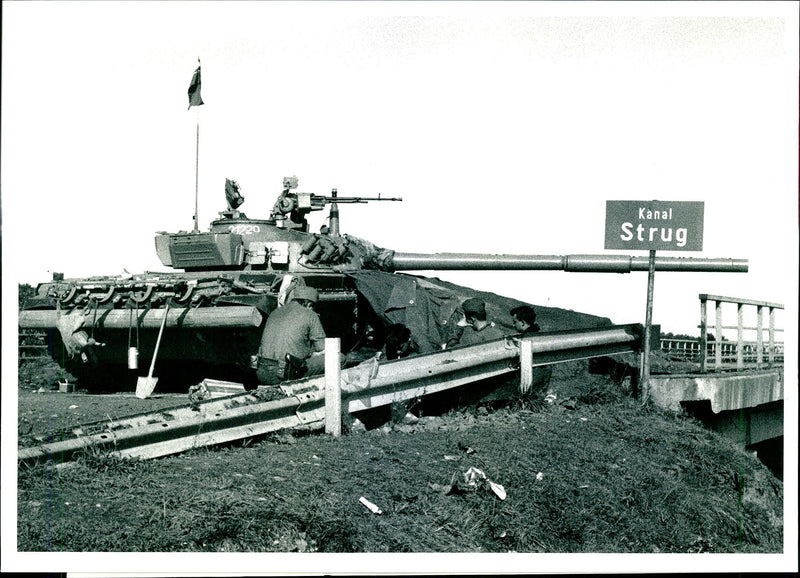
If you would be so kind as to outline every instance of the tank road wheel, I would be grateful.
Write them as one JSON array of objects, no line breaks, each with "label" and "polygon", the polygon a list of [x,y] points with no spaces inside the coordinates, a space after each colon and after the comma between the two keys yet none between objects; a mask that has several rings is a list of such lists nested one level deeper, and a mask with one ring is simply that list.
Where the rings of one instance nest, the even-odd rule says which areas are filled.
[{"label": "tank road wheel", "polygon": [[138,304],[143,304],[147,302],[152,296],[154,289],[153,285],[147,285],[143,292],[133,291],[130,296],[132,301]]}]

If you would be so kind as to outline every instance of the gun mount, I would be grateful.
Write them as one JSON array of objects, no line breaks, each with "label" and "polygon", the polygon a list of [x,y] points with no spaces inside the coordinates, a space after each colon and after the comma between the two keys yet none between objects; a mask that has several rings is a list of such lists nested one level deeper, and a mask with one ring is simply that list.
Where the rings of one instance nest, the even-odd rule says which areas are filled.
[{"label": "gun mount", "polygon": [[331,204],[328,233],[334,236],[339,234],[339,223],[338,204],[359,203],[366,203],[370,201],[402,201],[402,198],[387,197],[339,197],[337,189],[333,188],[330,197],[308,193],[290,192],[298,187],[298,181],[296,177],[285,177],[283,183],[285,188],[274,204],[270,218],[278,226],[282,228],[299,230],[306,233],[308,232],[307,214],[312,211],[322,210],[326,205]]}]

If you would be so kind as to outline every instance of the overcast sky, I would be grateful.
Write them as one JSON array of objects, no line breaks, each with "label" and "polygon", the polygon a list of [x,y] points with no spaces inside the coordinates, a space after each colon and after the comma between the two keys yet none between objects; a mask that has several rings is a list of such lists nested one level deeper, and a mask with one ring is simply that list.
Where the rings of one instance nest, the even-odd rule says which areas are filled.
[{"label": "overcast sky", "polygon": [[[603,250],[606,200],[704,201],[705,211],[703,252],[658,252],[659,256],[726,257],[749,260],[750,273],[656,273],[653,321],[667,331],[698,334],[700,292],[786,303],[778,325],[785,328],[797,318],[798,178],[798,12],[796,2],[643,3],[427,2],[292,3],[268,2],[7,2],[3,4],[2,99],[2,211],[4,308],[14,320],[16,282],[39,283],[62,271],[67,277],[163,270],[153,248],[155,231],[191,230],[195,198],[196,125],[199,119],[199,224],[203,231],[224,207],[224,178],[239,181],[249,217],[266,217],[286,175],[297,175],[301,191],[323,194],[403,196],[404,202],[342,207],[341,231],[399,251],[549,254],[646,254]],[[527,301],[605,316],[617,323],[645,322],[647,273],[595,274],[537,271],[488,273],[439,273],[438,277]],[[200,57],[204,106],[188,109],[187,89]]]}]

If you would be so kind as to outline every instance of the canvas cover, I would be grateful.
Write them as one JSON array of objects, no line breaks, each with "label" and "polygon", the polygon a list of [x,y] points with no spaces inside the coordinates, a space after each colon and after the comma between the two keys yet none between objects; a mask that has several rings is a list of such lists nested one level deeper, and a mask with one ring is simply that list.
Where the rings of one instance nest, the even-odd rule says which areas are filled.
[{"label": "canvas cover", "polygon": [[487,292],[483,292],[460,286],[434,278],[421,277],[406,274],[377,271],[360,271],[347,274],[354,280],[358,292],[362,294],[385,324],[401,323],[408,327],[421,353],[436,351],[451,338],[458,336],[460,329],[455,325],[461,314],[460,307],[462,302],[470,298],[477,297],[486,303],[487,319],[493,322],[504,334],[511,334],[515,332],[510,314],[512,308],[525,304],[532,305],[537,313],[537,322],[543,331],[552,331],[598,327],[611,324],[609,319],[556,308],[543,307]]}]

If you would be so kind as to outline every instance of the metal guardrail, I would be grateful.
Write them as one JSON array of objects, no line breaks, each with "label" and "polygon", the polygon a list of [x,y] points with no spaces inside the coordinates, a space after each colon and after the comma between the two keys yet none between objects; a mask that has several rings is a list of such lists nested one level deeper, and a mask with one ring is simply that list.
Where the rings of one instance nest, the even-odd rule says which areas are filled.
[{"label": "metal guardrail", "polygon": [[[325,374],[285,384],[282,388],[288,398],[262,402],[260,390],[183,405],[112,421],[100,421],[53,435],[45,444],[18,449],[18,464],[50,463],[59,464],[70,460],[87,448],[97,448],[122,457],[152,458],[181,452],[192,448],[226,442],[292,427],[323,428],[325,418]],[[342,407],[350,413],[423,396],[498,376],[522,372],[519,368],[636,351],[641,348],[643,328],[639,323],[587,330],[538,333],[528,337],[517,336],[481,344],[380,363],[368,363],[341,371]]]}]

